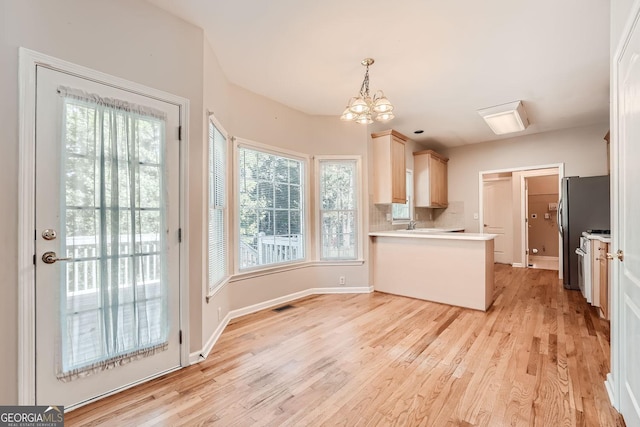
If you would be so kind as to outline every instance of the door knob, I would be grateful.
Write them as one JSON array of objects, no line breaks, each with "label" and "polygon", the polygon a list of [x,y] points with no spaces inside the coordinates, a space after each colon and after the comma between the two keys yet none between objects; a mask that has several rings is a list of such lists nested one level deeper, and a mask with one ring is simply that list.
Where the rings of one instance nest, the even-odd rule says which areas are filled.
[{"label": "door knob", "polygon": [[73,259],[69,257],[63,258],[58,258],[55,252],[49,251],[45,252],[42,256],[42,261],[47,264],[53,264],[58,261],[67,261]]}]

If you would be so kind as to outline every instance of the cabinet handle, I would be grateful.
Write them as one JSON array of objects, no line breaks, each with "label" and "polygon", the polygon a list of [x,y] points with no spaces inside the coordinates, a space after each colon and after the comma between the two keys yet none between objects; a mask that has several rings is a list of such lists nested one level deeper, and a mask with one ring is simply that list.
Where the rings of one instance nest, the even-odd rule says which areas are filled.
[{"label": "cabinet handle", "polygon": [[622,250],[618,250],[615,254],[612,254],[607,252],[606,254],[606,258],[610,260],[617,258],[621,261],[625,260],[624,259],[624,254]]}]

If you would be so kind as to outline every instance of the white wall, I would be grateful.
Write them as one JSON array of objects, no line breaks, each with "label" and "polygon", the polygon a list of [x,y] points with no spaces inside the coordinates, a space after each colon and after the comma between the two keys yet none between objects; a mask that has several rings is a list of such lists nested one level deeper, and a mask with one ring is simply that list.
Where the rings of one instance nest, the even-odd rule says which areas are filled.
[{"label": "white wall", "polygon": [[608,124],[602,124],[524,136],[484,143],[470,145],[443,150],[443,154],[449,157],[449,201],[464,201],[465,231],[476,232],[480,230],[478,220],[473,220],[473,214],[479,211],[479,172],[484,171],[536,166],[559,163],[565,163],[565,176],[582,176],[603,175],[607,173],[606,162],[606,144],[603,139],[608,129]]}]

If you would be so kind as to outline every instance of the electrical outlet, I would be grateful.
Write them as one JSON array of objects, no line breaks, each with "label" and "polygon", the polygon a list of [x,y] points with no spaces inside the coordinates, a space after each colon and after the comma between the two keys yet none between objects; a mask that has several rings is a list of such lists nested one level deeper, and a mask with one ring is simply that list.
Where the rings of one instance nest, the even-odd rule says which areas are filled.
[{"label": "electrical outlet", "polygon": [[391,215],[392,214],[388,213],[386,215],[386,221],[391,221]]},{"label": "electrical outlet", "polygon": [[474,213],[473,215],[473,219],[476,220],[480,219],[479,218],[479,214],[478,213]]},{"label": "electrical outlet", "polygon": [[340,276],[339,279],[339,284],[341,285],[345,285],[346,281],[346,280],[345,276]]},{"label": "electrical outlet", "polygon": [[218,321],[221,321],[222,317],[222,312],[221,307],[218,307]]}]

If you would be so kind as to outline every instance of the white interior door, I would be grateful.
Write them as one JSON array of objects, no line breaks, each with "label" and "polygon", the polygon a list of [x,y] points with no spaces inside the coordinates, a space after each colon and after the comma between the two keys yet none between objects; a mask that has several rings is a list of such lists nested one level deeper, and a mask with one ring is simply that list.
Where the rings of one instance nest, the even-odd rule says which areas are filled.
[{"label": "white interior door", "polygon": [[513,203],[511,178],[491,180],[483,182],[483,210],[484,232],[497,235],[494,241],[494,259],[496,263],[513,264]]},{"label": "white interior door", "polygon": [[35,196],[36,330],[36,404],[60,404],[73,406],[177,367],[180,363],[179,316],[179,134],[180,106],[38,66],[36,102],[36,192]]},{"label": "white interior door", "polygon": [[[616,156],[618,164],[617,173],[617,190],[614,194],[613,203],[618,205],[618,215],[612,250],[621,250],[625,258],[617,257],[612,261],[612,267],[617,270],[613,277],[618,277],[619,295],[617,307],[620,333],[613,336],[613,347],[617,349],[620,359],[620,410],[628,426],[640,426],[640,363],[638,359],[640,344],[640,220],[640,192],[640,170],[638,163],[640,156],[640,33],[638,27],[638,16],[628,43],[619,61],[618,84],[618,147]],[[615,343],[616,335],[620,340]]]}]

